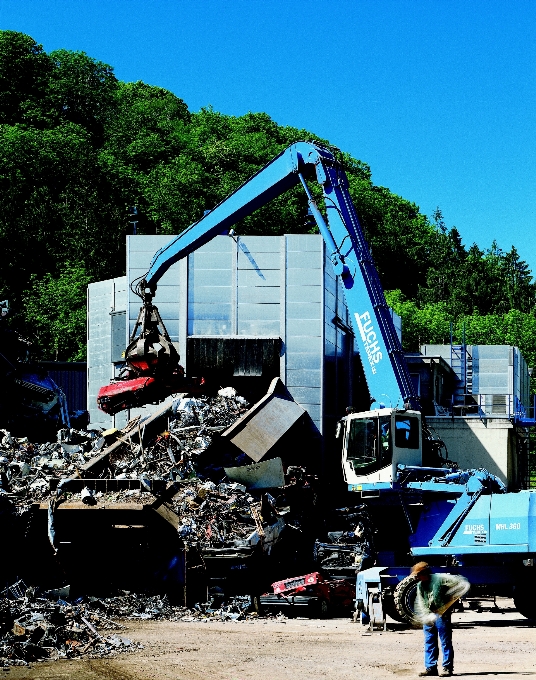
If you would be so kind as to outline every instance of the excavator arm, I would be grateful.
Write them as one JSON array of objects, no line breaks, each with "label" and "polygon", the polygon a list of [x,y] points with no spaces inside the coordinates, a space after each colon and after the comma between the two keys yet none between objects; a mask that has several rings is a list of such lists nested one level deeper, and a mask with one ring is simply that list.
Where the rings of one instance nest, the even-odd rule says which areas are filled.
[{"label": "excavator arm", "polygon": [[[148,402],[154,399],[154,384],[163,381],[177,370],[178,357],[168,338],[156,308],[152,303],[160,279],[169,267],[220,234],[227,234],[237,222],[293,187],[301,183],[307,196],[309,206],[325,242],[328,255],[335,272],[342,280],[355,334],[359,341],[363,365],[370,391],[376,401],[395,407],[408,404],[413,408],[419,408],[398,338],[371,255],[348,190],[348,181],[343,169],[330,150],[313,143],[297,142],[289,147],[198,221],[190,226],[154,255],[148,273],[136,284],[136,291],[143,301],[140,317],[144,320],[139,336],[135,337],[137,325],[126,353],[127,363],[131,370],[129,379],[101,389],[98,400],[101,408],[110,413],[128,407],[131,387],[139,393],[133,401],[138,405],[144,400],[142,379],[151,379],[152,391]],[[314,200],[307,182],[313,180],[322,187],[326,219]],[[141,388],[128,383],[135,379]]]}]

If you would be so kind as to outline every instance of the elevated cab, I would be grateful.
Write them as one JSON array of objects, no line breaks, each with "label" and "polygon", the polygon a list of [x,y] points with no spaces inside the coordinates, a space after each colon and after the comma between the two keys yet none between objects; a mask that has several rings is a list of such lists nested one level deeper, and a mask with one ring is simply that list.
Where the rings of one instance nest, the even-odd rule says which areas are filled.
[{"label": "elevated cab", "polygon": [[378,482],[391,482],[396,479],[396,469],[399,464],[414,466],[422,466],[422,438],[421,415],[418,411],[385,408],[383,409],[351,414],[342,419],[339,435],[343,437],[342,448],[342,462],[345,481],[350,485]]}]

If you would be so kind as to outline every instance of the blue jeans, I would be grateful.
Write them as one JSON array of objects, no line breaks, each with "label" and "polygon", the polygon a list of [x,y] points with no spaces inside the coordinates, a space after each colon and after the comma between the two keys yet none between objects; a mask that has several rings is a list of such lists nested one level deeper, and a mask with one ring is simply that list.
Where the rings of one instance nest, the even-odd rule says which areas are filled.
[{"label": "blue jeans", "polygon": [[443,664],[443,668],[453,670],[454,658],[454,652],[452,644],[452,637],[451,612],[447,611],[443,615],[438,617],[436,621],[433,625],[423,625],[424,637],[424,658],[425,668],[433,668],[437,667],[439,652],[438,637],[441,645]]}]

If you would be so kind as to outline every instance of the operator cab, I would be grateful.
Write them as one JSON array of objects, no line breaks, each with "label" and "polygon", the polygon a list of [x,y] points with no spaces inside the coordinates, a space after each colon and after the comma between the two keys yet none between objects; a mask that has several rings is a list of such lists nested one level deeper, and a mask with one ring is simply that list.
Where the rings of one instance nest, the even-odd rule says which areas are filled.
[{"label": "operator cab", "polygon": [[391,482],[395,480],[397,465],[422,466],[422,433],[420,412],[386,408],[377,410],[351,414],[342,419],[340,434],[343,438],[342,449],[343,474],[346,482],[353,485],[357,484],[379,482]]}]

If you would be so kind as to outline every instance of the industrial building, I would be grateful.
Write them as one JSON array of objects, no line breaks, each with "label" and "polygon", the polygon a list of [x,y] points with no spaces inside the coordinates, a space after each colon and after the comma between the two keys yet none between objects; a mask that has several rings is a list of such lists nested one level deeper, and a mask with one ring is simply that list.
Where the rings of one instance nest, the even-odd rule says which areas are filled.
[{"label": "industrial building", "polygon": [[[224,386],[232,384],[250,399],[260,398],[275,375],[281,377],[295,401],[307,411],[317,431],[331,447],[336,422],[350,405],[362,410],[368,406],[368,397],[340,280],[335,277],[321,235],[286,235],[237,237],[219,236],[170,268],[159,283],[155,302],[188,375],[208,373]],[[528,474],[528,431],[516,423],[516,417],[529,407],[529,370],[518,348],[505,346],[423,345],[420,353],[406,356],[430,428],[446,443],[449,457],[463,468],[483,467],[502,478],[512,488],[526,487]],[[126,276],[89,285],[88,295],[88,406],[92,425],[122,427],[137,411],[108,416],[96,408],[98,389],[117,375],[123,364],[122,354],[137,318],[141,302],[127,284],[144,275],[155,252],[167,244],[171,236],[128,236]],[[467,432],[475,446],[467,447]],[[393,315],[400,334],[400,319]]]}]

